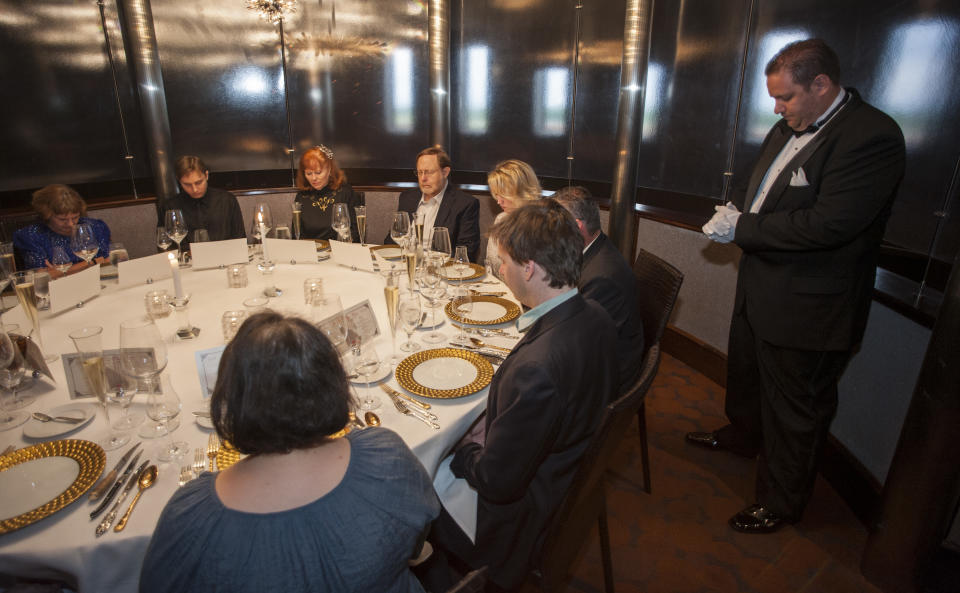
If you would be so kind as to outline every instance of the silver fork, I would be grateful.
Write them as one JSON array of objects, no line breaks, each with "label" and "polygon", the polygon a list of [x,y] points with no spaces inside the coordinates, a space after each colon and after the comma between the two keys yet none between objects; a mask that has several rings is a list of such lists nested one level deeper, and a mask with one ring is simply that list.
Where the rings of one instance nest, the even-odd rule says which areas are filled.
[{"label": "silver fork", "polygon": [[201,448],[195,448],[195,456],[193,464],[193,473],[198,476],[206,469],[206,464],[205,451]]},{"label": "silver fork", "polygon": [[194,478],[194,474],[192,470],[191,466],[182,466],[180,470],[179,478],[178,483],[181,488],[183,486]]},{"label": "silver fork", "polygon": [[221,445],[219,437],[216,433],[211,433],[208,439],[208,443],[206,451],[207,456],[210,460],[210,467],[212,472],[217,472],[216,463],[216,458]]},{"label": "silver fork", "polygon": [[436,422],[418,414],[413,411],[397,398],[391,397],[396,409],[402,414],[413,417],[421,421],[439,431],[440,425]]}]

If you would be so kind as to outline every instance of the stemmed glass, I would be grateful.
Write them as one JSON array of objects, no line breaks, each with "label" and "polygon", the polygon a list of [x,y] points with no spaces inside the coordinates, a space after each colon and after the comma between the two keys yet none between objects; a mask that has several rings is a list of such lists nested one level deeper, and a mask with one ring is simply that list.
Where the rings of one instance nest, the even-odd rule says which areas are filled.
[{"label": "stemmed glass", "polygon": [[121,368],[115,366],[123,364],[117,358],[113,367],[106,365],[106,393],[108,401],[120,407],[121,413],[121,418],[113,423],[113,429],[122,432],[129,432],[144,422],[144,416],[140,413],[130,414],[129,410],[135,395],[139,392],[137,379],[123,372]]},{"label": "stemmed glass", "polygon": [[399,288],[399,279],[400,271],[390,273],[386,278],[386,285],[384,288],[384,293],[387,312],[393,347],[392,363],[396,364],[399,360],[396,353],[396,333],[398,317],[398,306],[400,293]]},{"label": "stemmed glass", "polygon": [[423,286],[420,293],[427,299],[428,307],[432,310],[431,325],[434,329],[430,333],[423,337],[424,342],[437,343],[442,342],[447,338],[437,330],[437,313],[441,299],[446,295],[446,284],[442,281],[443,271],[443,257],[434,254],[427,258],[422,277]]},{"label": "stemmed glass", "polygon": [[292,206],[292,218],[291,223],[293,239],[299,240],[301,236],[301,220],[302,208],[300,202],[295,199]]},{"label": "stemmed glass", "polygon": [[76,256],[83,260],[89,265],[96,255],[99,248],[91,223],[80,223],[74,229],[71,239],[71,249]]},{"label": "stemmed glass", "polygon": [[[12,281],[11,275],[14,273],[14,261],[12,257],[8,258],[0,255],[0,293],[2,293]],[[2,314],[4,310],[2,301],[0,301],[0,328],[2,328]]]},{"label": "stemmed glass", "polygon": [[166,251],[170,247],[173,242],[169,235],[167,233],[164,227],[157,227],[157,236],[156,243],[158,247],[161,251]]},{"label": "stemmed glass", "polygon": [[[0,386],[11,392],[11,401],[16,401],[16,389],[22,380],[25,372],[22,355],[7,333],[5,329],[0,328]],[[30,418],[27,413],[20,411],[13,411],[15,406],[8,406],[6,402],[6,394],[0,396],[0,431],[6,431],[24,424]]]},{"label": "stemmed glass", "polygon": [[52,248],[50,263],[60,272],[64,275],[69,269],[73,263],[66,249],[59,245],[54,245]]},{"label": "stemmed glass", "polygon": [[410,232],[410,220],[407,211],[398,211],[393,214],[390,230],[391,239],[399,246],[403,246]]},{"label": "stemmed glass", "polygon": [[398,310],[398,315],[403,329],[407,335],[407,341],[400,346],[400,349],[406,352],[414,352],[420,350],[421,346],[412,341],[412,333],[419,327],[422,310],[419,295],[411,291],[400,295]]},{"label": "stemmed glass", "polygon": [[457,272],[457,275],[461,283],[463,282],[464,272],[468,269],[469,259],[466,246],[462,245],[458,245],[455,250],[454,261],[455,261],[454,268]]},{"label": "stemmed glass", "polygon": [[181,264],[183,260],[183,254],[180,247],[181,241],[185,238],[188,233],[188,229],[182,211],[178,209],[172,209],[166,211],[164,219],[164,228],[166,233],[171,240],[177,244],[178,257]]},{"label": "stemmed glass", "polygon": [[88,326],[70,332],[69,336],[73,341],[76,349],[80,356],[81,367],[89,389],[94,394],[101,405],[108,427],[108,434],[98,442],[105,450],[112,450],[124,445],[130,440],[129,434],[122,434],[114,431],[109,415],[106,382],[106,377],[102,346],[102,334],[103,328],[99,326]]},{"label": "stemmed glass", "polygon": [[418,250],[419,246],[411,235],[401,249],[403,260],[406,268],[408,279],[408,287],[409,291],[414,292],[416,285],[416,279],[418,264]]},{"label": "stemmed glass", "polygon": [[[252,236],[261,241],[261,250],[260,257],[257,262],[258,271],[265,276],[272,274],[276,265],[269,256],[267,251],[265,239],[268,233],[274,226],[271,209],[269,205],[265,203],[257,203],[254,210],[251,226],[251,232]],[[264,287],[264,294],[269,297],[277,296],[283,293],[273,285]]]},{"label": "stemmed glass", "polygon": [[338,350],[347,338],[347,325],[339,295],[314,293],[311,302],[312,316],[315,324],[322,324],[318,326]]},{"label": "stemmed glass", "polygon": [[378,371],[380,364],[380,359],[376,349],[371,341],[366,344],[360,344],[356,347],[359,349],[359,354],[355,353],[355,365],[354,370],[357,374],[365,379],[365,383],[366,389],[365,394],[361,401],[361,409],[366,410],[373,410],[379,408],[381,404],[380,399],[371,392],[371,377]]},{"label": "stemmed glass", "polygon": [[159,390],[150,392],[147,402],[147,413],[150,418],[158,423],[160,427],[161,435],[167,437],[157,450],[157,457],[160,461],[167,462],[178,459],[185,455],[189,449],[189,445],[184,441],[172,441],[170,436],[169,422],[177,417],[181,410],[181,401],[170,380],[169,376],[163,374]]},{"label": "stemmed glass", "polygon": [[351,242],[349,206],[346,203],[336,202],[333,206],[331,226],[338,234],[338,239],[343,242]]},{"label": "stemmed glass", "polygon": [[[16,272],[12,275],[14,287],[20,304],[27,318],[31,322],[32,328],[30,335],[36,335],[36,343],[42,352],[44,349],[40,327],[38,307],[38,300],[35,285],[35,272],[31,270],[26,271]],[[52,361],[56,359],[56,356],[48,355],[44,355],[45,361]]]},{"label": "stemmed glass", "polygon": [[[166,345],[155,322],[149,317],[123,320],[120,325],[120,368],[121,372],[138,381],[139,390],[148,393],[157,391],[156,379],[166,366],[168,361]],[[156,435],[157,426],[153,425],[149,430],[145,428],[141,429],[140,436],[150,438]]]},{"label": "stemmed glass", "polygon": [[[37,306],[39,310],[45,310],[49,309],[49,292],[50,274],[44,269],[34,270],[34,288],[37,299]],[[48,360],[54,360],[58,357],[54,356]]]},{"label": "stemmed glass", "polygon": [[[453,311],[462,318],[466,318],[473,311],[473,300],[470,290],[460,285],[453,289]],[[465,323],[461,320],[459,333],[455,341],[464,343],[468,342],[468,338],[465,332]]]},{"label": "stemmed glass", "polygon": [[450,237],[448,229],[445,227],[434,227],[433,231],[432,246],[432,250],[443,256],[445,265],[450,258],[452,253]]},{"label": "stemmed glass", "polygon": [[365,206],[355,206],[355,212],[359,238],[361,245],[365,244],[366,232],[366,219],[367,215]]}]

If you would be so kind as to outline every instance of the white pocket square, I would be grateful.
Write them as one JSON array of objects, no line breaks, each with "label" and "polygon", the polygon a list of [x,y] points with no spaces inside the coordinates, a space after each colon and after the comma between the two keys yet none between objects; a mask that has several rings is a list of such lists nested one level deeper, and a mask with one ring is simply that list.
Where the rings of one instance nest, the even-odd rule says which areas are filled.
[{"label": "white pocket square", "polygon": [[792,173],[792,174],[789,186],[799,187],[808,186],[810,185],[807,179],[803,168],[801,167]]}]

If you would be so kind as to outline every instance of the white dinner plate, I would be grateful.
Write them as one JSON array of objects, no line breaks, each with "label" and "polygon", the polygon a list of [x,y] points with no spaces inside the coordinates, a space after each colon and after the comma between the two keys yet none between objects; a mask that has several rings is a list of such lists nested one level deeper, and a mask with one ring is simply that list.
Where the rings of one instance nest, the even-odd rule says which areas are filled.
[{"label": "white dinner plate", "polygon": [[82,422],[75,424],[54,421],[42,422],[32,417],[24,426],[23,435],[28,438],[43,439],[67,434],[85,426],[95,417],[97,409],[95,404],[78,402],[62,405],[42,412],[52,417],[61,416],[83,418]]},{"label": "white dinner plate", "polygon": [[388,376],[392,370],[392,366],[389,361],[382,361],[376,371],[368,377],[359,375],[354,373],[355,376],[349,378],[351,382],[358,385],[365,385],[368,381],[372,384],[380,381]]}]

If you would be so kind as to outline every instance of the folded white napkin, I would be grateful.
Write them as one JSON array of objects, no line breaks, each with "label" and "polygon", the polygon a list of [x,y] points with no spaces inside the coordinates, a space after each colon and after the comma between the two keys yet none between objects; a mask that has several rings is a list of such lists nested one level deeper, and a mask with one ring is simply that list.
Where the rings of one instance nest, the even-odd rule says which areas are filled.
[{"label": "folded white napkin", "polygon": [[453,456],[451,455],[440,462],[433,484],[440,500],[446,510],[454,519],[466,535],[475,543],[476,533],[478,494],[466,481],[453,475],[450,466]]}]

